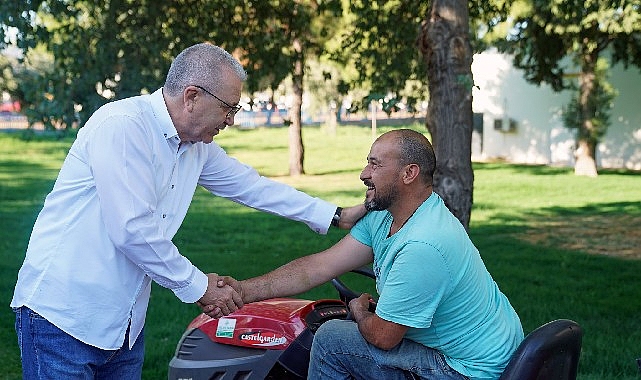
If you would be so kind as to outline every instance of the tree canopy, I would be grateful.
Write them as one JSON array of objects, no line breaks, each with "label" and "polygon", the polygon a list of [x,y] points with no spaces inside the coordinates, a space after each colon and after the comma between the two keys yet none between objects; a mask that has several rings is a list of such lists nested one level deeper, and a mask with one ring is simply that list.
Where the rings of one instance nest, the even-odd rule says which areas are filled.
[{"label": "tree canopy", "polygon": [[[162,1],[98,0],[94,1],[22,0],[9,3],[4,1],[0,6],[2,30],[1,43],[5,43],[9,25],[18,29],[17,46],[26,51],[43,45],[53,58],[46,75],[49,102],[67,103],[71,107],[52,107],[50,116],[69,126],[69,112],[81,123],[99,106],[110,100],[138,94],[155,89],[163,83],[165,74],[173,56],[186,47],[202,40],[217,41],[231,41],[231,32],[227,25],[234,9],[234,2],[195,2],[187,0]],[[37,110],[38,98],[26,95],[22,100],[28,109]]]}]

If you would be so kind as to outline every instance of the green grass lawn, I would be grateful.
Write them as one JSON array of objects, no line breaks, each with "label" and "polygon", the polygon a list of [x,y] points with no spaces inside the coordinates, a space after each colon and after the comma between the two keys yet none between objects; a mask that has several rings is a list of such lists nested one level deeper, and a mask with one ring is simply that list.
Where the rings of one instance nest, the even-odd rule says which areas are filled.
[{"label": "green grass lawn", "polygon": [[[641,232],[641,173],[603,170],[598,178],[575,177],[571,169],[489,163],[477,163],[475,169],[474,203],[470,233],[494,278],[516,308],[527,332],[550,320],[564,318],[576,320],[585,330],[579,373],[580,380],[639,379],[635,359],[641,356]],[[173,240],[183,253],[204,271],[231,275],[240,279],[260,274],[301,255],[323,249],[342,237],[345,232],[332,230],[327,236],[316,235],[304,225],[248,209],[210,195],[199,188],[182,229]],[[0,349],[4,362],[0,379],[20,379],[20,365],[12,313],[9,307],[18,268],[22,262],[32,225],[72,140],[33,139],[27,143],[15,135],[1,134],[0,143],[0,290],[6,307],[0,309],[0,337],[6,342]],[[287,129],[225,130],[216,140],[233,156],[255,167],[263,174],[290,184],[311,194],[342,205],[350,205],[362,202],[364,187],[358,178],[372,141],[370,129],[365,127],[340,127],[334,136],[321,128],[306,127],[303,131],[306,175],[295,178],[288,177]],[[147,319],[144,379],[166,379],[168,362],[186,325],[200,311],[196,306],[183,304],[168,290],[154,285]],[[332,286],[325,285],[302,295],[307,298],[335,298]],[[388,130],[379,123],[379,133]]]}]

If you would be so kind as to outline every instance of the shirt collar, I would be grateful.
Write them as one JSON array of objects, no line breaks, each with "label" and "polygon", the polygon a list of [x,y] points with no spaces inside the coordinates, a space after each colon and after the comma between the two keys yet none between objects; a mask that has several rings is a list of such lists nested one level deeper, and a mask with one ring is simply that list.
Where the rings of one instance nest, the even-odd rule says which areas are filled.
[{"label": "shirt collar", "polygon": [[160,131],[167,140],[173,139],[178,140],[178,134],[169,114],[166,104],[163,97],[162,88],[160,88],[150,95],[150,103],[156,117]]}]

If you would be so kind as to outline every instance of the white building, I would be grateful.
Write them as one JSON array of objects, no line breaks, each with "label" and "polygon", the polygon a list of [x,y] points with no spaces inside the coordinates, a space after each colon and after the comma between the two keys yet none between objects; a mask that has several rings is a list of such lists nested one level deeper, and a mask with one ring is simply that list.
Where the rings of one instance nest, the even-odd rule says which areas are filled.
[{"label": "white building", "polygon": [[[474,56],[472,67],[475,87],[473,91],[473,108],[475,119],[472,148],[472,160],[487,160],[499,158],[515,163],[574,166],[574,156],[573,152],[575,140],[572,132],[563,125],[560,110],[569,103],[571,93],[567,91],[556,93],[547,85],[536,86],[525,81],[522,71],[512,67],[512,57],[495,52],[485,52]],[[611,124],[602,142],[597,147],[597,167],[602,168],[624,168],[641,170],[641,74],[638,68],[632,66],[627,70],[618,65],[612,68],[609,80],[618,92],[612,111]]]}]

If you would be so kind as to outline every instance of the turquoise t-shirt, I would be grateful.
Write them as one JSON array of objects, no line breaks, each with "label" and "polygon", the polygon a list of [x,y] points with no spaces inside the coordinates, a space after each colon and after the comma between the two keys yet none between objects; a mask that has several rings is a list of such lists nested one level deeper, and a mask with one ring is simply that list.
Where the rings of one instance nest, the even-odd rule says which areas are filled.
[{"label": "turquoise t-shirt", "polygon": [[463,375],[476,379],[497,379],[507,364],[513,352],[523,339],[523,330],[518,316],[487,270],[476,248],[471,241],[462,225],[446,207],[442,199],[436,193],[432,194],[398,232],[388,238],[393,216],[387,211],[370,212],[353,227],[350,233],[358,241],[373,248],[374,256],[373,268],[376,275],[376,285],[379,296],[376,314],[383,319],[410,327],[404,337],[440,351],[449,365]]}]

